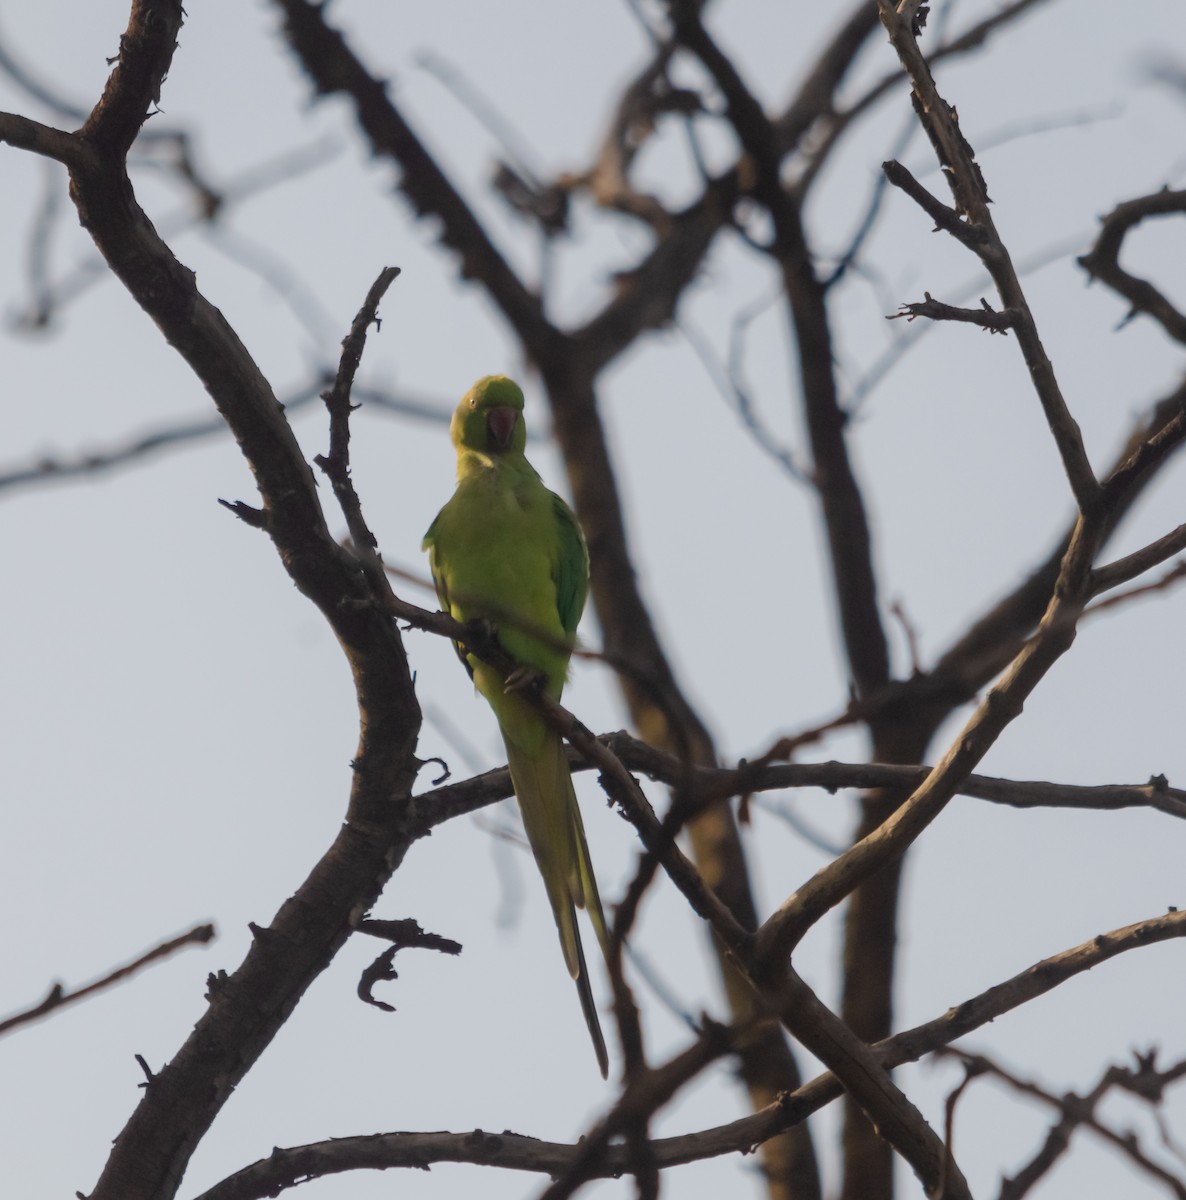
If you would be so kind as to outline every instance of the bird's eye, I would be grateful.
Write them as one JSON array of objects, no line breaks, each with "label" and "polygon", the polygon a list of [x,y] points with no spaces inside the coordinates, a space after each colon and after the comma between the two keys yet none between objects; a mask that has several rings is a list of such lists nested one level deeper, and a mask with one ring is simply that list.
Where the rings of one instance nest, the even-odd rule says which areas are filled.
[{"label": "bird's eye", "polygon": [[472,397],[469,400],[469,407],[473,410],[476,406],[476,398]]}]

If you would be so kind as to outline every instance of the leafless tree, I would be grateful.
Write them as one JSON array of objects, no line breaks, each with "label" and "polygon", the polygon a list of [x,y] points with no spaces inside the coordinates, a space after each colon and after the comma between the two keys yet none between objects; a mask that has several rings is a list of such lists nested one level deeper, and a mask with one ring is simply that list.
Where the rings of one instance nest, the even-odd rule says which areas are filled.
[{"label": "leafless tree", "polygon": [[[813,1200],[825,1193],[809,1114],[842,1102],[842,1197],[891,1197],[896,1157],[908,1164],[928,1197],[969,1197],[951,1131],[962,1093],[994,1078],[1049,1105],[1057,1119],[1038,1155],[1000,1194],[1020,1197],[1050,1172],[1079,1126],[1103,1132],[1140,1172],[1182,1197],[1186,1180],[1098,1114],[1105,1092],[1124,1090],[1157,1108],[1184,1066],[1088,1064],[1102,1079],[1090,1094],[1058,1097],[969,1052],[943,1128],[927,1120],[891,1070],[926,1057],[1113,956],[1186,934],[1186,912],[1153,915],[1041,961],[910,1029],[898,1028],[892,1006],[903,859],[957,794],[1021,808],[1155,809],[1168,823],[1186,817],[1186,794],[1160,776],[1138,785],[1086,787],[988,777],[975,771],[1093,611],[1181,579],[1186,524],[1118,558],[1107,554],[1110,537],[1186,440],[1186,382],[1146,408],[1111,461],[1094,461],[1048,356],[1015,259],[999,231],[973,142],[931,68],[995,43],[1042,0],[1013,0],[949,38],[917,0],[853,2],[778,111],[757,96],[700,3],[637,5],[652,52],[615,101],[603,142],[588,168],[540,177],[508,151],[494,178],[495,193],[539,236],[540,277],[530,281],[499,248],[489,225],[409,121],[371,56],[314,0],[273,0],[285,40],[316,96],[337,96],[351,107],[360,143],[397,172],[399,193],[417,217],[432,217],[443,264],[483,291],[544,387],[574,506],[589,541],[600,658],[614,673],[632,733],[592,734],[575,715],[540,695],[535,699],[634,830],[643,850],[613,919],[612,984],[622,1072],[614,1100],[578,1144],[558,1145],[511,1134],[385,1132],[278,1149],[205,1191],[199,1200],[250,1200],[333,1173],[457,1162],[550,1175],[549,1200],[573,1194],[591,1179],[630,1174],[641,1197],[658,1195],[666,1167],[759,1148],[771,1200]],[[200,221],[233,211],[236,194],[207,182],[185,136],[146,120],[166,95],[184,15],[179,0],[134,0],[106,88],[74,132],[13,113],[0,114],[0,142],[66,166],[70,201],[106,264],[200,381],[251,467],[260,499],[227,506],[268,539],[293,582],[333,630],[352,671],[361,718],[342,830],[230,974],[211,974],[206,1013],[172,1059],[154,1072],[117,1138],[91,1200],[163,1200],[176,1194],[191,1157],[230,1096],[343,945],[359,932],[389,943],[358,987],[368,1001],[402,948],[458,949],[413,923],[366,920],[411,845],[438,826],[510,795],[506,770],[421,787],[421,707],[404,644],[408,628],[457,640],[504,672],[514,668],[490,634],[414,604],[385,566],[349,470],[352,403],[387,404],[400,417],[440,414],[429,401],[367,393],[354,377],[395,270],[382,270],[348,332],[339,363],[322,364],[284,406],[247,348],[138,201],[137,171],[168,169],[204,200]],[[722,766],[705,715],[689,696],[643,592],[602,410],[606,372],[636,345],[679,321],[683,300],[724,238],[736,239],[773,275],[794,347],[793,396],[808,436],[802,456],[784,449],[763,426],[744,379],[744,313],[727,363],[700,347],[717,384],[767,451],[817,502],[847,676],[848,703],[801,731],[755,730],[768,752],[751,761]],[[973,299],[894,296],[895,315],[947,337],[946,321],[979,326],[1001,356],[1020,353],[1075,511],[1052,551],[966,623],[942,652],[923,663],[910,626],[911,670],[895,674],[861,477],[850,449],[854,405],[837,374],[835,288],[868,264],[865,243],[887,205],[905,202],[987,281]],[[648,1053],[623,953],[645,892],[674,886],[710,940],[729,1016],[696,1021],[681,1050],[660,1062]],[[738,824],[769,793],[807,787],[860,790],[860,817],[850,843],[767,912],[756,904]],[[940,171],[933,186],[891,158],[847,249],[829,260],[804,214],[822,176],[864,114],[907,94]],[[548,289],[550,252],[583,204],[643,233],[645,246],[591,317],[561,320]],[[1186,213],[1186,192],[1162,189],[1124,201],[1105,217],[1081,268],[1169,338],[1186,344],[1186,318],[1161,284],[1132,275],[1119,261],[1125,237],[1143,221]],[[656,1138],[651,1127],[681,1089],[722,1058],[732,1061],[748,1089],[752,1113],[721,1127]],[[86,474],[215,432],[203,418],[79,457],[18,465],[0,477],[0,488]],[[674,207],[640,183],[639,161],[650,139],[678,125],[700,177],[695,198]],[[796,969],[796,948],[825,915],[845,903],[841,1001],[833,1012]],[[288,418],[323,390],[329,450],[316,461],[330,487],[320,488]],[[51,281],[34,253],[26,325],[46,325],[87,280]],[[794,761],[839,727],[867,737],[867,764]],[[724,129],[737,151],[727,166],[710,166],[700,150],[705,131]],[[304,161],[277,163],[238,188],[283,187]],[[857,58],[876,46],[881,77],[850,87]],[[59,990],[9,1023],[21,1025],[72,998]],[[339,542],[327,504],[331,490],[351,535]],[[667,787],[657,813],[638,776]],[[964,713],[955,736],[937,743],[941,726]],[[776,631],[782,615],[769,606],[755,616]],[[804,1050],[827,1069],[806,1079]],[[274,283],[283,263],[259,267]]]}]

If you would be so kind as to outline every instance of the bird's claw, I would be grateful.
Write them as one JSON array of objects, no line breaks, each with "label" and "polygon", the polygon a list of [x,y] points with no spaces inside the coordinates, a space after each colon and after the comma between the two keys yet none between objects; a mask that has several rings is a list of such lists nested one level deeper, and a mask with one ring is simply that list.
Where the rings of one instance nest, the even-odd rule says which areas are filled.
[{"label": "bird's claw", "polygon": [[504,694],[511,694],[515,692],[522,691],[534,685],[543,679],[543,673],[536,668],[522,665],[517,667],[507,676],[504,686]]}]

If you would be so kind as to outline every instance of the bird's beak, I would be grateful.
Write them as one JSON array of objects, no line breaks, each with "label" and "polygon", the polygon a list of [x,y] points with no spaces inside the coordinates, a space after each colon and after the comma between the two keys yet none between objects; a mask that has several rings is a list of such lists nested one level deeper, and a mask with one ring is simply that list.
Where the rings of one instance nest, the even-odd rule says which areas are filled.
[{"label": "bird's beak", "polygon": [[486,414],[487,430],[495,448],[503,450],[508,448],[514,433],[519,414],[516,409],[509,407],[493,407]]}]

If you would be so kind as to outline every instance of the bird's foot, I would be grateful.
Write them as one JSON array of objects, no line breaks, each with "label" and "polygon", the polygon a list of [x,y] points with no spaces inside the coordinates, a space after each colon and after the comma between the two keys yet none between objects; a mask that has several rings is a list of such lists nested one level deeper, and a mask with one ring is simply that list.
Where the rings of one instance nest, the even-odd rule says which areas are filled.
[{"label": "bird's foot", "polygon": [[543,672],[533,667],[520,665],[513,670],[506,678],[504,686],[504,694],[510,694],[528,689],[542,681],[544,677]]}]

